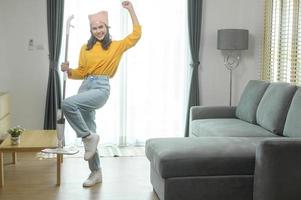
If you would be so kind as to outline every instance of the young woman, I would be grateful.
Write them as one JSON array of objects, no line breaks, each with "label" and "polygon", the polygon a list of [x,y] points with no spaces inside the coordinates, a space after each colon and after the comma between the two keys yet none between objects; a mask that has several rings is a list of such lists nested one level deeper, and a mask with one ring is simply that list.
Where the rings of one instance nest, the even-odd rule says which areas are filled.
[{"label": "young woman", "polygon": [[96,133],[95,110],[101,108],[106,102],[110,93],[110,88],[109,79],[113,77],[123,54],[126,50],[132,47],[137,43],[141,36],[141,28],[131,2],[127,1],[123,1],[122,6],[127,9],[132,19],[133,29],[132,33],[123,39],[118,41],[112,41],[109,32],[108,14],[105,10],[89,16],[91,36],[87,44],[83,45],[80,51],[79,64],[76,69],[69,68],[69,63],[67,62],[61,64],[61,70],[68,73],[68,77],[72,79],[84,79],[79,89],[78,94],[65,99],[62,105],[62,109],[69,123],[76,133],[78,137],[82,138],[85,150],[84,159],[88,161],[91,172],[88,178],[83,184],[84,187],[90,187],[102,181],[102,174],[100,164],[99,155],[97,151],[97,146],[99,141],[99,137]]}]

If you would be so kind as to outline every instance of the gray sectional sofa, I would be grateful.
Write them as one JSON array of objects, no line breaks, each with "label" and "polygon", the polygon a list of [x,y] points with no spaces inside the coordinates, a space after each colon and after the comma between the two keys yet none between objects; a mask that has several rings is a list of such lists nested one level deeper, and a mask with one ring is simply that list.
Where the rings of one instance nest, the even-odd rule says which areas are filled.
[{"label": "gray sectional sofa", "polygon": [[190,111],[189,137],[181,138],[157,138],[149,139],[146,143],[146,155],[150,162],[150,177],[152,185],[160,200],[301,200],[301,138],[301,92],[301,88],[287,83],[270,83],[258,80],[250,80],[244,90],[237,107],[218,106],[214,107],[192,107]]}]

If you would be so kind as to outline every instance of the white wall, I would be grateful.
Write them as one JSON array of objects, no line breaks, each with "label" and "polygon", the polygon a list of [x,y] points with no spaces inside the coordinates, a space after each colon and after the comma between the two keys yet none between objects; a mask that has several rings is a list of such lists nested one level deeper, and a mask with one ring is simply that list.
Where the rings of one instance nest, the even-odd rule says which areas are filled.
[{"label": "white wall", "polygon": [[8,91],[9,89],[9,85],[8,83],[10,79],[10,72],[8,67],[7,66],[6,58],[5,54],[7,43],[6,45],[7,35],[5,29],[6,25],[4,19],[4,15],[2,11],[1,12],[3,5],[2,7],[3,2],[1,0],[0,2],[0,43],[0,91]]},{"label": "white wall", "polygon": [[[48,78],[48,49],[47,34],[46,11],[46,1],[36,0],[0,0],[0,27],[1,25],[0,38],[1,45],[0,54],[0,64],[1,68],[0,83],[0,90],[6,90],[10,91],[12,99],[12,125],[21,125],[28,129],[38,129],[43,127],[46,89]],[[34,39],[34,46],[33,50],[28,50],[28,43],[29,39]],[[37,45],[44,49],[38,50]]]},{"label": "white wall", "polygon": [[223,56],[220,50],[217,50],[217,30],[227,28],[240,28],[249,30],[249,49],[242,52],[241,61],[239,66],[233,73],[233,94],[232,105],[236,105],[243,90],[248,80],[253,79],[259,79],[259,73],[263,24],[263,0],[203,0],[203,18],[202,33],[200,55],[200,68],[199,72],[200,84],[201,105],[229,105],[229,73],[226,69],[223,63]]}]

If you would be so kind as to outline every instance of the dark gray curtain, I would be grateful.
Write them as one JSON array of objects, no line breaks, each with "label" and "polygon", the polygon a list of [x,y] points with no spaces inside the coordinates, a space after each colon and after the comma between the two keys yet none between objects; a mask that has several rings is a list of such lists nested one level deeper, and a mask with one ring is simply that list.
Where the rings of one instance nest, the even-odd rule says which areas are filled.
[{"label": "dark gray curtain", "polygon": [[57,109],[61,107],[61,94],[60,79],[58,69],[58,62],[60,53],[62,36],[63,21],[64,11],[64,0],[47,0],[47,17],[48,33],[49,55],[49,74],[47,92],[45,111],[44,122],[44,129],[56,129],[56,123],[57,119],[56,117]]},{"label": "dark gray curtain", "polygon": [[189,113],[191,106],[196,106],[200,104],[199,97],[199,87],[198,68],[200,63],[199,60],[200,37],[201,33],[202,11],[202,0],[188,0],[188,26],[189,34],[190,50],[191,54],[192,62],[190,65],[192,68],[192,74],[189,92],[189,96],[188,103],[186,119],[185,136],[187,137],[189,133]]}]

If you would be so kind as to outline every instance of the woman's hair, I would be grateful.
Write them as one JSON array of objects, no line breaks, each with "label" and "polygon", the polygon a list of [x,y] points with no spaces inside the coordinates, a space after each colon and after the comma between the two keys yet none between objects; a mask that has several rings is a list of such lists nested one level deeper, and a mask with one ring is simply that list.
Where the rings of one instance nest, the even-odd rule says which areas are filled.
[{"label": "woman's hair", "polygon": [[[103,39],[100,41],[101,43],[102,48],[106,50],[108,49],[111,43],[112,42],[110,33],[109,32],[109,28],[110,27],[106,26],[107,30],[107,32]],[[94,45],[98,40],[92,33],[92,31],[89,32],[91,32],[91,36],[88,41],[87,43],[87,47],[86,50],[88,50],[92,49]]]}]

